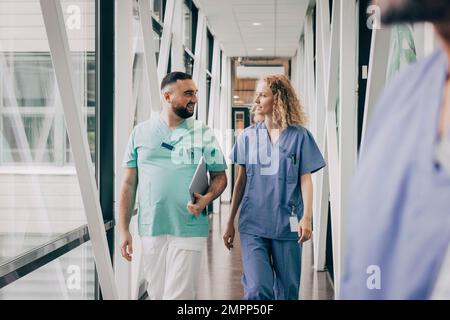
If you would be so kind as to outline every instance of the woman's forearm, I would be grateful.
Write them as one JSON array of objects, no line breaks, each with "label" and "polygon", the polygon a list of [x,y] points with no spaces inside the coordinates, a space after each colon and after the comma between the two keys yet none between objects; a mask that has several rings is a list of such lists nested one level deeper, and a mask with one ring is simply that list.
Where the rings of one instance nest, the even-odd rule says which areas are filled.
[{"label": "woman's forearm", "polygon": [[308,174],[301,177],[301,189],[303,201],[304,210],[303,217],[307,219],[312,219],[312,214],[313,192],[313,186],[312,181],[311,174]]},{"label": "woman's forearm", "polygon": [[245,190],[246,180],[246,176],[241,174],[239,174],[234,186],[232,198],[230,216],[228,220],[228,223],[234,223],[235,218],[237,214],[238,209],[241,203]]}]

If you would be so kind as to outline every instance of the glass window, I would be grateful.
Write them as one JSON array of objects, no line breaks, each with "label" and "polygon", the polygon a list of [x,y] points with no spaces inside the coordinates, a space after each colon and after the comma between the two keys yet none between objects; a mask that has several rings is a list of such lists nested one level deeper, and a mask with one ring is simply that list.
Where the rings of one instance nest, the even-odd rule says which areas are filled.
[{"label": "glass window", "polygon": [[221,86],[225,84],[222,83],[222,73],[223,69],[222,67],[224,62],[223,59],[223,52],[224,51],[220,50],[220,59],[219,72],[219,76],[218,78],[220,82]]},{"label": "glass window", "polygon": [[13,53],[4,53],[5,80],[9,77],[9,82],[2,81],[3,90],[3,107],[50,107],[54,106],[55,100],[55,87],[54,74],[51,60],[49,54],[30,54],[17,52]]},{"label": "glass window", "polygon": [[[54,135],[54,116],[42,114],[25,114],[17,115],[13,113],[10,114],[6,113],[2,115],[3,140],[1,143],[1,162],[4,164],[12,164],[21,162],[27,158],[27,154],[25,150],[29,151],[32,161],[36,164],[52,164],[55,160]],[[17,121],[23,126],[26,140],[22,141],[18,136],[17,131]]]},{"label": "glass window", "polygon": [[152,3],[153,14],[156,19],[160,22],[162,23],[164,21],[164,17],[166,2],[166,0],[152,0],[153,4]]},{"label": "glass window", "polygon": [[[32,161],[38,165],[50,163],[55,165],[55,158],[62,159],[64,151],[59,147],[59,151],[52,141],[57,140],[56,135],[66,135],[62,110],[51,58],[49,53],[21,53],[13,54],[7,53],[4,60],[8,75],[2,79],[2,96],[3,106],[0,110],[2,117],[2,138],[0,145],[2,152],[0,162],[5,164],[12,163],[22,163]],[[88,115],[95,120],[95,55],[92,51],[85,56],[79,53],[74,54],[74,65],[75,79],[81,82],[81,90],[80,94],[86,121]],[[95,126],[87,128],[90,136],[89,145],[93,153],[95,146]],[[25,129],[26,139],[20,139],[21,134],[19,129],[22,125],[21,118]],[[60,122],[59,130],[55,132],[53,124],[55,121]],[[31,159],[27,159],[26,152],[29,147],[31,154]],[[38,148],[46,148],[43,153],[39,152]],[[34,155],[50,155],[42,158]],[[66,163],[59,161],[58,165],[65,165]],[[15,154],[11,158],[9,154]]]},{"label": "glass window", "polygon": [[[0,37],[0,220],[0,263],[13,258],[58,236],[86,224],[86,219],[71,149],[68,141],[63,110],[50,53],[39,0],[30,0],[26,3],[15,1],[2,2]],[[87,134],[92,159],[95,159],[96,85],[95,44],[95,21],[96,0],[77,1],[61,0],[65,23],[73,65],[75,88],[83,123]]]},{"label": "glass window", "polygon": [[[148,118],[148,110],[151,103],[148,87],[149,88],[148,78],[146,75],[147,69],[145,68],[144,45],[138,6],[136,5],[134,10],[133,31],[133,75],[133,94],[136,113],[135,116],[135,124]],[[156,51],[155,55],[156,63],[158,63],[162,32],[163,28],[159,23],[152,19],[152,25],[154,45]]]},{"label": "glass window", "polygon": [[207,72],[206,77],[206,100],[206,119],[209,119],[210,105],[211,88],[211,84],[212,80],[210,75]]},{"label": "glass window", "polygon": [[207,30],[207,46],[208,50],[207,55],[207,62],[206,64],[209,71],[212,72],[213,54],[214,38],[212,34],[211,34],[209,30]]},{"label": "glass window", "polygon": [[186,52],[185,51],[184,58],[184,66],[185,64],[186,73],[191,74],[192,76],[193,72],[194,59],[191,55]]},{"label": "glass window", "polygon": [[183,7],[183,42],[184,46],[192,52],[193,52],[193,41],[192,37],[193,27],[193,20],[191,8],[192,4],[185,1],[184,0]]},{"label": "glass window", "polygon": [[[95,300],[95,267],[92,249],[90,240],[89,241],[55,260],[34,271],[14,282],[0,289],[0,300]],[[4,240],[0,236],[0,243]],[[36,242],[41,242],[37,239]],[[30,248],[33,248],[31,243]]]},{"label": "glass window", "polygon": [[[87,129],[87,135],[88,141],[91,157],[92,162],[95,162],[95,138],[96,122],[95,113],[93,110],[89,110],[85,113],[88,115],[83,117],[85,120],[85,125]],[[65,159],[65,163],[74,165],[74,161],[70,146],[70,140],[66,132]]]}]

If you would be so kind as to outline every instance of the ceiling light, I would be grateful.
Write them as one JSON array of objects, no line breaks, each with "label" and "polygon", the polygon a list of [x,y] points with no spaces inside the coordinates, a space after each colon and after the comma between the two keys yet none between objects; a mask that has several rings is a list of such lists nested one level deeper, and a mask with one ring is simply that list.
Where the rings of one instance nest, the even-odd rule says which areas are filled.
[{"label": "ceiling light", "polygon": [[264,49],[262,48],[258,48],[255,50],[260,51],[264,51]]},{"label": "ceiling light", "polygon": [[254,26],[261,26],[261,23],[259,22],[255,22],[251,24]]},{"label": "ceiling light", "polygon": [[239,99],[240,97],[236,95],[235,97],[234,95],[234,99]]}]

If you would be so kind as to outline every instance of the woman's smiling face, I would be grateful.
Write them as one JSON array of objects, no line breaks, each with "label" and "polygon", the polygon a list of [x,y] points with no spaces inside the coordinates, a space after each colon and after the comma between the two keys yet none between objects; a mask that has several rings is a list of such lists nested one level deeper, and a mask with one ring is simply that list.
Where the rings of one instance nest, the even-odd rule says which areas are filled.
[{"label": "woman's smiling face", "polygon": [[274,98],[273,94],[271,90],[268,86],[265,81],[259,81],[257,85],[255,97],[254,102],[255,112],[258,116],[262,116],[271,115],[273,111]]}]

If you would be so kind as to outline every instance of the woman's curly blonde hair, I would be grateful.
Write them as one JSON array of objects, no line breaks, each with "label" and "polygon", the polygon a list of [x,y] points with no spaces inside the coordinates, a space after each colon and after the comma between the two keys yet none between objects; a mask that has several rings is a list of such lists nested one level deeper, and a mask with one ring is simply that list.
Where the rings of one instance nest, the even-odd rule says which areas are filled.
[{"label": "woman's curly blonde hair", "polygon": [[284,75],[270,75],[262,79],[268,86],[271,90],[274,96],[273,114],[272,119],[279,127],[284,129],[288,127],[297,125],[304,126],[307,124],[307,117],[303,106],[300,102],[288,78]]}]

